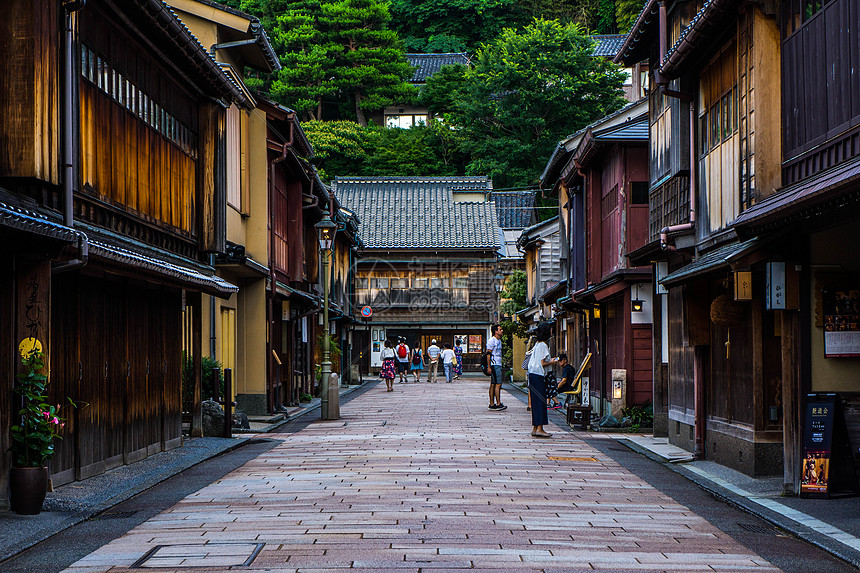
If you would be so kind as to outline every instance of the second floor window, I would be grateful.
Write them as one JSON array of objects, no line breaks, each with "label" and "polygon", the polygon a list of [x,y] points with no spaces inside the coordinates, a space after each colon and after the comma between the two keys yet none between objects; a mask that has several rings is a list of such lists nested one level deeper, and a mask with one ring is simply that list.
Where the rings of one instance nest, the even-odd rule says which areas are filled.
[{"label": "second floor window", "polygon": [[738,130],[736,51],[736,44],[731,41],[721,52],[703,71],[701,75],[699,101],[700,105],[699,128],[699,155],[704,156],[731,138]]}]

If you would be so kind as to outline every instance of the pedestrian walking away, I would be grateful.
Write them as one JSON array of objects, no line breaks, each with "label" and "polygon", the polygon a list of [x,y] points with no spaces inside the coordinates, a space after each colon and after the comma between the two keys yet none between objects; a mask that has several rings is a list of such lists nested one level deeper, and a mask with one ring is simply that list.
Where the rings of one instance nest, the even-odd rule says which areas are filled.
[{"label": "pedestrian walking away", "polygon": [[490,356],[490,370],[489,409],[494,410],[504,410],[508,407],[501,403],[502,367],[502,339],[503,329],[499,324],[493,324],[491,328],[492,336],[488,341],[486,349]]},{"label": "pedestrian walking away", "polygon": [[420,376],[424,365],[423,358],[423,354],[419,346],[417,341],[412,349],[412,353],[410,369],[414,377],[414,381],[419,384],[420,381]]},{"label": "pedestrian walking away", "polygon": [[447,383],[451,383],[453,376],[453,363],[455,356],[450,344],[446,343],[444,345],[444,349],[441,354],[441,358],[443,365],[444,373]]},{"label": "pedestrian walking away", "polygon": [[437,374],[439,363],[439,358],[442,350],[436,345],[437,343],[436,339],[431,339],[431,345],[427,349],[426,353],[429,360],[428,382],[433,383],[437,383]]},{"label": "pedestrian walking away", "polygon": [[547,342],[550,337],[550,326],[546,323],[540,323],[536,332],[537,343],[532,350],[528,366],[529,391],[531,400],[531,412],[533,428],[531,436],[542,438],[549,438],[552,434],[545,431],[544,425],[548,423],[546,383],[546,369],[559,361],[551,358]]},{"label": "pedestrian walking away", "polygon": [[399,377],[400,383],[408,383],[408,372],[410,364],[410,350],[408,346],[405,342],[405,338],[401,337],[395,350],[396,356],[396,366]]},{"label": "pedestrian walking away", "polygon": [[393,385],[396,375],[394,361],[395,363],[395,353],[389,340],[384,340],[384,347],[381,354],[382,362],[382,367],[380,376],[386,381],[387,391],[393,391]]},{"label": "pedestrian walking away", "polygon": [[462,341],[458,337],[455,341],[455,345],[453,349],[455,354],[456,359],[456,363],[454,366],[454,379],[460,379],[462,372],[462,357],[463,351],[461,345]]}]

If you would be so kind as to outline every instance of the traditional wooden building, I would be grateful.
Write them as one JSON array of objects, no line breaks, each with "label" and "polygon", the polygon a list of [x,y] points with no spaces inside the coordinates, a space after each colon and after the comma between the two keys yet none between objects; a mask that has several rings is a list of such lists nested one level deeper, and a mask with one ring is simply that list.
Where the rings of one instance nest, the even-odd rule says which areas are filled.
[{"label": "traditional wooden building", "polygon": [[558,350],[566,352],[573,363],[579,364],[588,352],[592,353],[589,381],[590,400],[599,414],[610,411],[612,372],[626,380],[625,403],[641,405],[652,400],[651,353],[651,272],[649,267],[635,267],[626,257],[646,243],[648,210],[647,143],[647,100],[640,100],[592,124],[561,143],[549,161],[541,178],[543,187],[559,197],[560,277],[558,286],[546,292],[542,301],[551,308],[558,335],[556,339]]},{"label": "traditional wooden building", "polygon": [[[271,386],[266,367],[271,353],[267,351],[267,279],[269,275],[269,238],[267,232],[270,210],[269,202],[267,116],[264,109],[273,105],[252,93],[242,80],[246,69],[269,74],[280,69],[280,64],[258,19],[235,9],[207,0],[173,0],[169,3],[180,19],[211,53],[224,71],[245,94],[250,105],[243,107],[233,104],[225,112],[225,181],[226,249],[213,258],[219,275],[239,287],[239,291],[226,300],[204,294],[202,326],[209,343],[204,345],[204,353],[232,371],[232,399],[236,399],[238,409],[252,416],[272,412]],[[288,128],[298,134],[293,147],[306,155],[310,148],[297,125],[290,124]]]},{"label": "traditional wooden building", "polygon": [[[860,7],[854,1],[804,2],[794,0],[778,2],[779,13],[775,24],[768,19],[768,37],[779,42],[780,81],[766,84],[767,94],[782,93],[778,110],[782,130],[766,143],[782,150],[771,166],[783,184],[759,185],[750,201],[730,225],[742,241],[758,240],[764,244],[762,261],[752,266],[751,289],[761,308],[763,329],[774,333],[763,360],[770,369],[754,402],[756,418],[774,423],[782,432],[782,471],[786,492],[801,492],[802,478],[804,428],[810,424],[810,393],[838,393],[845,403],[855,468],[860,468],[858,424],[860,385],[860,367],[858,283],[860,261],[853,246],[860,242],[858,178],[860,171],[860,53]],[[836,484],[835,464],[830,474]]]},{"label": "traditional wooden building", "polygon": [[0,32],[8,56],[0,64],[0,131],[4,135],[0,165],[0,234],[7,241],[0,264],[11,271],[0,274],[0,358],[0,499],[5,499],[13,383],[19,341],[29,336],[39,339],[50,363],[50,400],[55,403],[70,397],[81,405],[65,412],[69,419],[50,466],[55,484],[83,478],[181,444],[183,350],[191,358],[189,392],[194,410],[192,432],[200,433],[201,292],[228,298],[237,288],[214,274],[208,255],[225,249],[225,108],[234,103],[246,109],[251,102],[163,2],[157,0],[66,2],[8,1]]},{"label": "traditional wooden building", "polygon": [[354,345],[369,352],[363,352],[365,372],[381,366],[380,355],[384,340],[405,337],[410,347],[417,343],[426,350],[432,339],[453,345],[455,338],[463,339],[464,367],[476,368],[496,312],[497,295],[493,278],[502,241],[494,204],[486,201],[455,201],[455,195],[462,199],[483,198],[493,185],[487,177],[337,177],[331,187],[348,210],[356,214],[359,221],[358,233],[363,245],[355,269],[355,308],[370,307],[373,315],[357,327],[353,334]]},{"label": "traditional wooden building", "polygon": [[648,1],[616,60],[628,64],[648,59],[652,73],[650,103],[649,244],[630,254],[634,264],[653,262],[658,287],[654,302],[654,352],[655,408],[662,417],[669,440],[701,456],[754,476],[782,472],[781,366],[779,317],[768,309],[764,291],[749,288],[765,269],[760,263],[768,248],[754,237],[740,237],[730,223],[780,186],[782,153],[778,100],[780,91],[778,2],[740,2]]}]

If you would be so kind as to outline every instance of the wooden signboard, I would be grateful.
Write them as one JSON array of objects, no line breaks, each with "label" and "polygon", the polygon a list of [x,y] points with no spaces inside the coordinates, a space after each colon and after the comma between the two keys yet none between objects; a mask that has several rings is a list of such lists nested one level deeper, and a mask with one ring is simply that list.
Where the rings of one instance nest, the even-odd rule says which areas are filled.
[{"label": "wooden signboard", "polygon": [[850,495],[858,492],[858,485],[851,448],[849,443],[847,429],[838,394],[832,393],[807,394],[806,414],[804,420],[804,454],[801,463],[801,497],[831,497],[837,495]]}]

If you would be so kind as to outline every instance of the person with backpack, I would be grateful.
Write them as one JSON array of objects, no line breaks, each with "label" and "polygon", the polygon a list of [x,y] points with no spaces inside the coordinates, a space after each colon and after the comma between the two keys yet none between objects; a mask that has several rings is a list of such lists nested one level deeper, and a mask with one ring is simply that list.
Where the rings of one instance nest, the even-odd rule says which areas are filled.
[{"label": "person with backpack", "polygon": [[405,344],[405,339],[401,337],[400,341],[395,350],[397,371],[400,379],[400,383],[408,383],[408,370],[410,363],[410,348]]},{"label": "person with backpack", "polygon": [[508,408],[501,402],[502,372],[502,340],[503,330],[500,324],[493,324],[491,328],[492,335],[488,341],[486,347],[485,359],[488,360],[487,369],[489,370],[490,380],[489,399],[490,403],[488,409],[500,411]]},{"label": "person with backpack", "polygon": [[412,349],[412,353],[411,364],[410,369],[414,376],[415,383],[420,383],[420,378],[421,372],[423,368],[423,354],[416,341],[415,345]]}]

